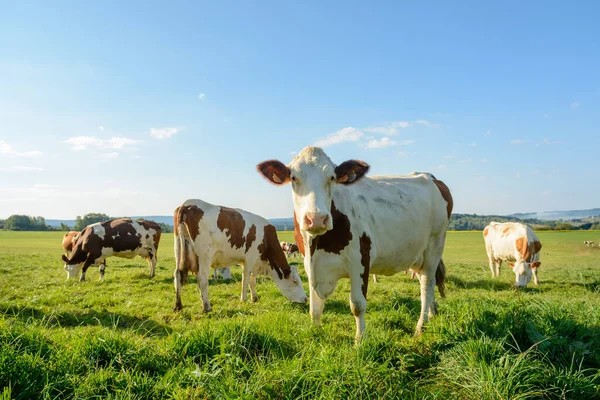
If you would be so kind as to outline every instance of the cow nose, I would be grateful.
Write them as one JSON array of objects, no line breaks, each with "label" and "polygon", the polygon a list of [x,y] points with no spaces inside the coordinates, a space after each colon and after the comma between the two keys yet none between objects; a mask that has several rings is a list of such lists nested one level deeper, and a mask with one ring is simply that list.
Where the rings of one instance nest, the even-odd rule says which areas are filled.
[{"label": "cow nose", "polygon": [[309,213],[304,216],[304,224],[307,230],[311,231],[315,231],[322,230],[327,227],[327,224],[329,220],[329,215],[325,214]]}]

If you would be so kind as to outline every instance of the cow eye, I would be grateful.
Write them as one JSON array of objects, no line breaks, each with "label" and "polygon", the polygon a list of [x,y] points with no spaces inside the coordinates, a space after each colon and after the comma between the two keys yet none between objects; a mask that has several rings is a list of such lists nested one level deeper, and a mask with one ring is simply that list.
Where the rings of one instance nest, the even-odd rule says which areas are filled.
[{"label": "cow eye", "polygon": [[332,183],[335,179],[335,177],[333,176],[331,176],[330,180]]},{"label": "cow eye", "polygon": [[297,182],[297,180],[295,176],[292,176],[291,179],[293,182]]}]

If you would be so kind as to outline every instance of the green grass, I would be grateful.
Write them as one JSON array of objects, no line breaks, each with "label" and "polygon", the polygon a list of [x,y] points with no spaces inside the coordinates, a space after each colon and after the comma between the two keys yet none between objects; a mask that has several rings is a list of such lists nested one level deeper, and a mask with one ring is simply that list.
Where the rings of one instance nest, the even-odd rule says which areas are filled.
[{"label": "green grass", "polygon": [[[183,311],[174,314],[172,234],[163,235],[156,278],[149,280],[147,264],[142,260],[108,259],[105,281],[99,281],[97,267],[89,270],[86,283],[67,281],[61,260],[61,233],[0,232],[0,398],[83,398],[155,399],[228,398],[263,399],[271,398],[338,399],[356,398],[417,399],[579,399],[600,398],[600,248],[585,248],[583,240],[600,240],[600,232],[539,232],[543,244],[540,286],[517,292],[510,288],[515,276],[505,267],[499,279],[493,281],[488,267],[481,232],[449,232],[444,259],[448,269],[447,298],[438,301],[440,314],[429,324],[423,336],[413,338],[420,305],[418,284],[403,274],[381,278],[378,284],[370,283],[367,322],[368,336],[357,349],[354,345],[355,322],[348,305],[349,281],[341,280],[335,293],[326,303],[322,329],[311,326],[307,306],[288,303],[268,278],[258,280],[259,303],[240,303],[241,269],[233,268],[234,281],[209,283],[213,313],[203,314],[198,288],[193,279],[183,287]],[[295,258],[306,284],[301,258]],[[282,240],[291,240],[291,233],[282,233]]]}]

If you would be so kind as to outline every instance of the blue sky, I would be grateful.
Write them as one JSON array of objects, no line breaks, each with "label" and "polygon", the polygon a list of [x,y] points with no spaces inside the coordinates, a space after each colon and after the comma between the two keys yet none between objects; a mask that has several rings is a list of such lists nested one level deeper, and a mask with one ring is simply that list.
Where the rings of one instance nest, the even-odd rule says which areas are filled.
[{"label": "blue sky", "polygon": [[371,163],[371,174],[398,174],[429,170],[449,185],[455,198],[455,211],[484,214],[600,207],[597,160],[600,143],[598,124],[600,117],[600,2],[459,2],[320,2],[316,1],[122,2],[8,2],[0,3],[0,218],[16,213],[68,219],[91,211],[115,215],[168,215],[186,198],[199,198],[214,203],[243,208],[267,217],[292,216],[291,188],[270,186],[254,171],[257,162],[275,157],[286,163],[305,146],[319,143],[337,163],[354,157]]}]

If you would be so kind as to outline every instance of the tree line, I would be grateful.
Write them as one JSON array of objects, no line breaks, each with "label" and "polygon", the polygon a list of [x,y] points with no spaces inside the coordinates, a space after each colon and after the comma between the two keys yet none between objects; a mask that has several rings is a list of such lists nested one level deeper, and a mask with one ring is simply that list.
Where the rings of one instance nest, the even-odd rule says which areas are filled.
[{"label": "tree line", "polygon": [[[114,218],[102,213],[89,213],[82,216],[77,216],[73,226],[61,223],[59,227],[53,227],[48,225],[44,217],[37,216],[17,215],[12,215],[4,220],[0,219],[0,230],[17,231],[69,231],[73,230],[77,231],[81,231],[87,226],[94,223],[107,221]],[[173,231],[172,226],[164,223],[158,223],[163,233],[168,233]]]}]

